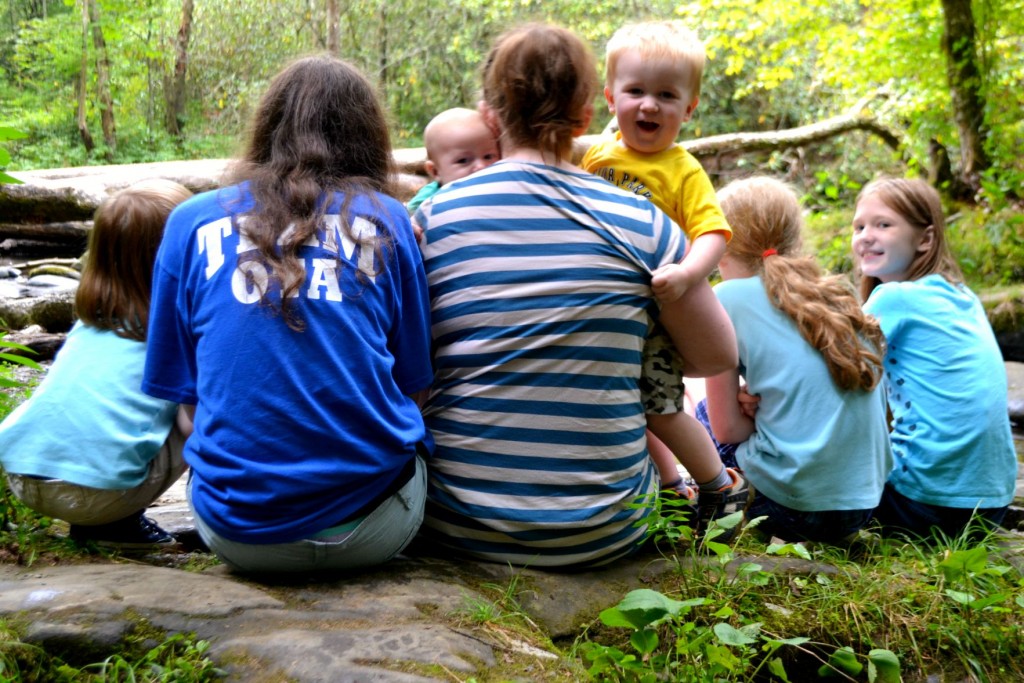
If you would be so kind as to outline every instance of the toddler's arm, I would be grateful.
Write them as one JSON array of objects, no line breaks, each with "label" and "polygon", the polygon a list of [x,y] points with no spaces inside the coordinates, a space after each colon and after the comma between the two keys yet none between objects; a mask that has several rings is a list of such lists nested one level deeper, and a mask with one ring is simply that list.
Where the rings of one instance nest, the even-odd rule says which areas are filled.
[{"label": "toddler's arm", "polygon": [[692,243],[683,260],[679,263],[666,265],[655,270],[652,276],[652,290],[662,304],[670,303],[676,300],[696,283],[707,278],[714,271],[726,250],[726,238],[724,233],[717,231],[700,234]]}]

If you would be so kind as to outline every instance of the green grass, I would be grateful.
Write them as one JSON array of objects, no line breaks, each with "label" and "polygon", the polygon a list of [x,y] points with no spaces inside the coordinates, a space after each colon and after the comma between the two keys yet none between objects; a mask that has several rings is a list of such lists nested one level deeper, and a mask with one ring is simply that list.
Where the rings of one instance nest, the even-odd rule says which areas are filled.
[{"label": "green grass", "polygon": [[214,665],[207,655],[209,642],[195,639],[194,634],[176,634],[168,637],[161,635],[161,641],[153,647],[150,638],[140,635],[128,639],[122,652],[112,654],[102,661],[83,665],[75,665],[32,644],[23,642],[18,632],[11,624],[0,620],[0,679],[6,683],[204,683],[221,680],[226,673]]},{"label": "green grass", "polygon": [[[1024,679],[1024,664],[1019,657],[1024,641],[1019,628],[1024,618],[1024,581],[1006,557],[1022,550],[1003,547],[998,536],[937,538],[930,544],[878,539],[872,536],[852,548],[767,544],[746,530],[734,547],[704,547],[676,539],[678,571],[657,589],[632,590],[618,605],[608,608],[579,638],[574,649],[595,681],[740,681],[833,679],[883,682],[937,680],[1003,681]],[[809,561],[785,571],[777,565],[791,556]]]}]

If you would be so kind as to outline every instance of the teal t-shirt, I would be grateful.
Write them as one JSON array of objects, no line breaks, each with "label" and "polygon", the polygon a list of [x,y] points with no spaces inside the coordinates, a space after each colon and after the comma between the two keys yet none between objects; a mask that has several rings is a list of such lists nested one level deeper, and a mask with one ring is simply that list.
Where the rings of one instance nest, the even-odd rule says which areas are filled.
[{"label": "teal t-shirt", "polygon": [[864,309],[878,319],[888,342],[885,363],[889,405],[893,416],[891,433],[895,463],[889,479],[898,492],[916,501],[939,506],[961,508],[997,508],[1013,502],[1017,464],[1008,415],[1006,370],[994,334],[978,298],[962,284],[952,284],[936,273],[914,281],[880,284],[870,295]]},{"label": "teal t-shirt", "polygon": [[0,424],[0,461],[7,472],[62,480],[82,486],[114,490],[131,489],[143,482],[148,473],[150,463],[168,437],[177,407],[175,403],[145,395],[141,390],[146,343],[122,338],[110,331],[100,330],[80,323],[74,326],[43,380],[30,397]]},{"label": "teal t-shirt", "polygon": [[406,207],[410,215],[414,214],[421,204],[429,199],[440,190],[441,184],[437,181],[433,181],[422,187],[406,205]]},{"label": "teal t-shirt", "polygon": [[881,383],[873,391],[843,391],[834,384],[821,354],[804,340],[792,319],[769,302],[760,277],[728,280],[714,287],[736,330],[742,374],[751,393],[761,397],[756,416],[754,434],[737,448],[737,460],[754,488],[780,504],[800,511],[861,510],[877,507],[892,461],[885,416],[885,399]]}]

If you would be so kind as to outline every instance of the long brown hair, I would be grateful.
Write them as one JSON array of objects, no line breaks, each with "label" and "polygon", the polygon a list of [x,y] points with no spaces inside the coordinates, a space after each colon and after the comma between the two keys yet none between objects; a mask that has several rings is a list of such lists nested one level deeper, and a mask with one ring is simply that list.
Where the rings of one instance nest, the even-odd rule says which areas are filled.
[{"label": "long brown hair", "polygon": [[483,96],[486,103],[500,120],[504,138],[515,146],[534,149],[551,156],[556,164],[571,157],[573,138],[581,132],[589,122],[588,107],[592,105],[599,86],[595,58],[585,43],[568,29],[535,23],[514,29],[499,38],[485,61]]},{"label": "long brown hair", "polygon": [[[874,195],[890,209],[898,214],[916,229],[924,230],[932,226],[933,232],[930,244],[926,251],[917,254],[908,269],[907,280],[916,280],[937,272],[951,283],[963,283],[963,276],[960,268],[949,249],[945,234],[945,217],[939,192],[922,179],[890,178],[880,178],[870,182],[862,188],[857,198],[857,204],[867,195]],[[863,275],[858,268],[861,296],[864,301],[881,282],[878,278]]]},{"label": "long brown hair", "polygon": [[78,318],[85,324],[99,329],[112,331],[123,338],[145,341],[151,294],[151,286],[154,262],[168,216],[174,207],[191,196],[191,192],[180,184],[163,179],[142,182],[120,191],[103,201],[95,213],[82,275],[76,294],[75,307]]},{"label": "long brown hair", "polygon": [[722,209],[734,233],[726,252],[762,278],[769,300],[795,322],[802,337],[821,353],[836,385],[845,390],[872,390],[881,379],[884,337],[876,321],[864,313],[849,281],[842,277],[826,275],[813,258],[801,255],[802,216],[797,197],[792,189],[784,183],[768,177],[755,177],[732,182],[718,194]]},{"label": "long brown hair", "polygon": [[[233,167],[231,177],[234,182],[247,181],[255,203],[239,228],[258,249],[259,257],[280,283],[280,310],[288,326],[298,331],[304,328],[303,320],[290,308],[290,299],[306,281],[304,264],[297,254],[301,246],[316,233],[335,192],[342,192],[341,227],[352,241],[375,251],[377,268],[383,268],[383,251],[390,242],[386,234],[362,238],[353,233],[348,211],[354,197],[378,192],[392,194],[392,152],[386,116],[372,85],[354,66],[328,55],[299,58],[275,76],[256,109],[242,158]],[[267,305],[266,291],[261,291],[261,301]]]}]

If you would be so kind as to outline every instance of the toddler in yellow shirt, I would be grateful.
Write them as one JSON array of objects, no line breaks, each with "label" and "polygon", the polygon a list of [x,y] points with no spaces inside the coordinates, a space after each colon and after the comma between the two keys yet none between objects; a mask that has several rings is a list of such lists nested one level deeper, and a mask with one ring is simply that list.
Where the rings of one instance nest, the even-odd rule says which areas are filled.
[{"label": "toddler in yellow shirt", "polygon": [[[628,25],[618,30],[607,44],[605,97],[619,127],[615,137],[591,146],[582,160],[583,167],[623,189],[651,199],[685,231],[690,245],[683,261],[660,268],[652,274],[652,290],[664,306],[686,296],[694,284],[709,277],[723,255],[732,232],[719,206],[714,188],[699,162],[675,141],[683,123],[689,120],[697,105],[706,52],[699,38],[679,21],[660,21]],[[698,505],[699,524],[744,507],[750,490],[740,472],[724,468],[704,427],[683,411],[682,360],[660,326],[650,337],[645,348],[644,373],[641,383],[649,429],[664,445],[651,438],[650,451],[659,468],[664,486],[688,496],[692,494],[676,473],[675,460],[679,460],[699,486]],[[700,305],[705,312],[717,307],[725,326],[729,321],[709,288],[693,288],[692,296],[703,300],[687,302],[689,308]]]}]

